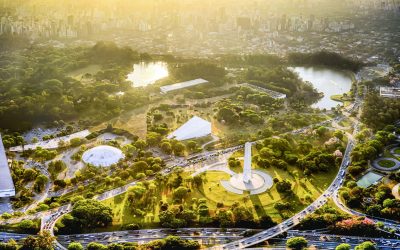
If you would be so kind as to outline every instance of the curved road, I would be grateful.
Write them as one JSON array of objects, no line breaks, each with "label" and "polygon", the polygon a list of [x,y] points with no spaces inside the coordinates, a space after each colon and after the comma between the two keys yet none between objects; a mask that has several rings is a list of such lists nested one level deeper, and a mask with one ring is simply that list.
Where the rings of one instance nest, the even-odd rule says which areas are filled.
[{"label": "curved road", "polygon": [[[242,246],[243,245],[250,246],[263,241],[281,233],[289,229],[298,224],[301,219],[308,214],[312,213],[326,202],[330,193],[341,184],[345,172],[340,171],[340,176],[339,174],[326,192],[309,206],[297,215],[275,227],[267,230],[257,235],[243,240],[245,242],[238,245]],[[49,230],[52,234],[56,222],[61,216],[71,211],[72,206],[69,204],[50,211],[40,212],[33,215],[29,215],[9,220],[5,223],[16,223],[24,219],[28,219],[41,218],[42,220],[41,230]],[[234,147],[197,154],[188,161],[183,160],[176,166],[187,167],[213,157],[217,157],[223,154],[230,153],[242,149],[245,145],[240,145]],[[111,198],[126,192],[129,187],[136,185],[137,181],[130,182],[124,186],[108,191],[94,198],[99,200],[103,200]],[[313,124],[287,133],[296,134],[302,133],[308,129],[317,126],[325,125],[334,121],[338,121],[344,117],[342,115],[328,120],[324,121],[317,124]],[[348,147],[353,147],[353,143],[349,142],[341,168],[343,167],[343,163],[348,163],[345,158],[349,156],[348,152],[352,150]],[[161,171],[162,174],[168,174],[174,166],[171,166]],[[58,242],[56,242],[56,249],[67,249]],[[256,143],[257,141],[251,142]]]},{"label": "curved road", "polygon": [[217,246],[210,248],[214,250],[225,249],[240,249],[252,246],[277,236],[299,224],[302,219],[309,214],[314,213],[317,209],[321,207],[327,202],[328,198],[334,194],[340,187],[343,182],[345,175],[347,166],[349,165],[350,160],[350,153],[353,149],[354,145],[353,141],[349,141],[337,176],[325,192],[316,200],[314,202],[291,218],[285,221],[278,225],[263,231],[250,237],[226,244]]}]

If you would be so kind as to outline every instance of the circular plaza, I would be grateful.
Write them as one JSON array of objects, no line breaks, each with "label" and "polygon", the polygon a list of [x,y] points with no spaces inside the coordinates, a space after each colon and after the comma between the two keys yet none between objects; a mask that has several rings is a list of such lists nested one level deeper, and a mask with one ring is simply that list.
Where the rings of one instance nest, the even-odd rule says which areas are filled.
[{"label": "circular plaza", "polygon": [[250,180],[246,181],[245,180],[244,174],[240,173],[241,174],[236,174],[231,177],[229,181],[221,181],[221,184],[229,191],[234,193],[241,194],[245,191],[249,191],[251,195],[252,194],[258,194],[262,193],[271,188],[273,184],[273,180],[271,176],[263,171],[257,170],[252,170]]},{"label": "circular plaza", "polygon": [[398,146],[393,147],[392,145],[391,149],[389,146],[388,150],[390,153],[392,157],[388,157],[388,156],[375,159],[371,164],[372,167],[378,170],[388,172],[392,172],[397,170],[400,169],[400,162],[397,157],[400,157],[400,147]]}]

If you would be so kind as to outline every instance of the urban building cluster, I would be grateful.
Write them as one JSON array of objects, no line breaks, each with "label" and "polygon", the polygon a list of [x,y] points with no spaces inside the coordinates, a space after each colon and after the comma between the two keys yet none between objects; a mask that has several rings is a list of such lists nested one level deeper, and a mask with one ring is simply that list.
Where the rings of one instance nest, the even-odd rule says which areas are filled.
[{"label": "urban building cluster", "polygon": [[[382,20],[387,15],[400,15],[400,1],[378,1],[372,0],[362,1],[350,0],[339,3],[341,13],[322,13],[317,15],[309,11],[318,7],[321,1],[312,0],[304,1],[289,1],[299,10],[283,11],[272,5],[261,5],[257,0],[252,4],[245,4],[233,0],[231,5],[219,6],[208,1],[199,5],[194,1],[185,1],[185,3],[173,3],[173,7],[168,8],[168,3],[175,0],[168,1],[155,1],[144,10],[139,11],[133,6],[122,8],[100,2],[97,8],[87,8],[83,3],[69,3],[55,5],[53,11],[47,11],[39,4],[24,4],[20,1],[15,1],[15,8],[4,8],[0,23],[0,33],[18,34],[26,36],[35,41],[50,43],[55,41],[80,43],[92,42],[101,39],[114,41],[121,45],[130,46],[141,52],[182,55],[210,56],[218,54],[237,53],[269,53],[284,54],[288,52],[299,52],[323,49],[345,53],[358,52],[356,56],[366,59],[375,50],[379,60],[379,53],[391,53],[400,57],[398,32],[391,32],[391,27],[377,26],[375,32],[366,32],[365,27],[371,27],[371,22],[380,22],[375,15],[371,18],[373,12],[382,11]],[[388,47],[393,48],[392,51],[385,51]]]}]

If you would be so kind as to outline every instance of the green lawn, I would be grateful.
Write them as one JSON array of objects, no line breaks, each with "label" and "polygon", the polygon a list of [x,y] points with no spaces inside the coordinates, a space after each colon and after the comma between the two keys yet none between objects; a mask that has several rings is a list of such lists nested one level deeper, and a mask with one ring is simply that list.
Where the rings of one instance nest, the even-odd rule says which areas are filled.
[{"label": "green lawn", "polygon": [[[201,188],[194,188],[190,194],[185,200],[185,204],[188,206],[193,198],[206,198],[208,206],[210,210],[210,215],[214,214],[216,210],[218,202],[222,202],[226,208],[230,206],[236,201],[251,209],[256,219],[266,213],[278,222],[282,221],[287,217],[297,213],[310,203],[306,198],[308,195],[313,201],[329,186],[336,174],[336,169],[332,169],[329,173],[320,174],[307,178],[294,167],[289,167],[288,171],[281,170],[272,168],[263,170],[269,173],[271,176],[291,181],[293,184],[294,197],[284,197],[278,193],[275,186],[263,194],[250,196],[249,194],[238,195],[228,192],[221,186],[220,181],[229,179],[229,175],[221,172],[207,172],[203,175],[206,180]],[[102,202],[112,208],[114,213],[113,225],[109,227],[101,229],[101,231],[107,231],[120,229],[122,225],[126,225],[132,223],[137,223],[146,228],[157,227],[159,208],[158,204],[148,211],[144,218],[139,218],[132,216],[130,210],[126,204],[126,194],[123,194]],[[286,201],[292,203],[293,210],[284,214],[281,214],[273,208],[274,204],[279,201]],[[157,197],[160,200],[172,202],[172,192],[163,186]],[[183,173],[182,176],[185,177],[190,173]]]},{"label": "green lawn", "polygon": [[98,65],[96,65],[92,64],[92,65],[69,72],[67,75],[75,79],[80,80],[81,80],[82,76],[83,76],[88,73],[93,75],[100,71],[101,67]]},{"label": "green lawn", "polygon": [[[228,180],[229,176],[225,173],[213,172],[206,172],[206,178],[208,181],[201,190],[195,190],[196,196],[207,198],[209,206],[212,209],[216,207],[217,202],[223,202],[225,206],[231,206],[235,201],[245,205],[249,208],[251,208],[256,218],[265,214],[267,214],[277,221],[282,221],[285,217],[273,208],[274,204],[279,201],[283,201],[293,203],[294,210],[287,214],[289,216],[294,214],[302,209],[309,204],[306,198],[308,196],[313,200],[317,198],[329,185],[335,176],[337,171],[333,170],[325,174],[320,174],[307,178],[294,167],[290,167],[287,171],[273,168],[267,169],[261,169],[271,175],[272,178],[276,177],[282,180],[288,180],[293,183],[293,190],[296,196],[287,198],[278,193],[275,186],[263,194],[251,196],[248,194],[239,195],[228,192],[219,183],[220,180]],[[257,210],[256,207],[263,208]]]},{"label": "green lawn", "polygon": [[388,168],[394,167],[396,165],[394,161],[388,160],[381,160],[379,161],[378,162],[378,163],[381,167]]},{"label": "green lawn", "polygon": [[132,215],[129,209],[126,204],[126,192],[113,198],[103,201],[104,204],[113,208],[113,213],[114,213],[112,226],[105,228],[101,228],[96,231],[111,231],[120,230],[121,225],[126,225],[134,223],[139,224],[144,228],[157,227],[159,208],[158,206],[155,206],[156,211],[154,213],[158,216],[154,216],[154,221],[153,218],[153,213],[149,213],[143,218],[139,218]]},{"label": "green lawn", "polygon": [[347,93],[347,96],[341,95],[343,94],[333,95],[331,96],[330,99],[338,102],[342,102],[345,107],[349,105],[354,100],[349,96],[350,94],[351,93]]},{"label": "green lawn", "polygon": [[351,121],[347,118],[345,118],[338,123],[340,126],[347,127],[351,125]]},{"label": "green lawn", "polygon": [[394,151],[395,154],[400,154],[400,148],[396,148]]},{"label": "green lawn", "polygon": [[[223,172],[212,171],[203,173],[203,186],[196,188],[192,187],[190,192],[183,202],[184,207],[193,207],[192,198],[198,199],[205,198],[210,211],[210,215],[213,216],[217,209],[217,204],[222,202],[224,207],[228,208],[236,202],[249,208],[256,219],[264,215],[270,215],[276,222],[280,222],[300,211],[324,192],[333,180],[337,173],[337,167],[332,167],[329,172],[316,174],[306,177],[297,167],[289,166],[288,170],[283,170],[273,167],[266,169],[260,169],[270,174],[272,178],[277,178],[281,180],[287,180],[291,182],[294,196],[286,197],[278,192],[275,185],[269,190],[263,194],[250,196],[248,193],[241,195],[228,192],[220,183],[221,180],[229,180],[230,176]],[[172,190],[164,185],[157,185],[157,191],[153,194],[157,202],[152,205],[146,205],[145,211],[146,215],[142,218],[134,217],[126,199],[127,195],[124,194],[102,202],[111,207],[114,213],[113,224],[111,227],[100,229],[105,231],[121,229],[121,226],[133,223],[139,224],[144,228],[159,227],[158,223],[159,208],[158,201],[163,201],[172,204]],[[313,145],[322,145],[330,135],[324,138],[297,135],[295,141],[307,141]],[[292,210],[281,213],[274,208],[274,204],[279,201],[291,203]],[[232,153],[232,157],[239,158],[243,156],[243,150]],[[236,172],[242,172],[242,165],[231,169]],[[184,180],[191,175],[188,171],[181,174]],[[252,154],[256,155],[257,151],[254,146]]]}]

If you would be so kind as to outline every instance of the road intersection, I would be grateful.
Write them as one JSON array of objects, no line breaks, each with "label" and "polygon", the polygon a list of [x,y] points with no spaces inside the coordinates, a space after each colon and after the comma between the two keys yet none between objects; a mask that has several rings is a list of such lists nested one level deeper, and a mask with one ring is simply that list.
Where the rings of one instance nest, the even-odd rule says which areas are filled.
[{"label": "road intersection", "polygon": [[[350,155],[356,143],[353,140],[354,136],[358,131],[358,121],[356,120],[353,126],[354,129],[352,135],[349,139],[343,159],[337,175],[331,184],[322,195],[307,207],[292,217],[286,220],[278,225],[246,238],[242,238],[243,236],[232,235],[232,232],[227,232],[217,237],[220,241],[215,243],[224,243],[223,238],[235,241],[210,248],[212,249],[239,249],[249,247],[273,238],[289,230],[298,224],[306,216],[314,212],[325,204],[331,197],[339,208],[348,213],[353,215],[371,217],[350,209],[345,206],[339,199],[338,192],[344,180],[347,168],[350,163]],[[193,156],[188,160],[179,159],[173,164],[161,171],[161,174],[167,175],[175,167],[189,168],[197,164],[208,161],[236,151],[242,149],[245,145],[239,145],[221,150],[216,150],[198,154]],[[16,223],[23,219],[42,218],[42,230],[49,230],[52,234],[56,221],[71,210],[73,205],[69,204],[50,211],[35,213],[37,214],[24,216],[19,219],[15,219],[7,221],[9,223]],[[105,192],[95,197],[95,199],[102,201],[116,196],[126,192],[132,186],[136,185],[137,181],[134,181],[123,186]],[[338,124],[340,120],[345,116],[339,116],[332,119],[289,132],[292,134],[300,134],[313,127],[325,125],[331,123]],[[165,236],[159,231],[167,229],[154,229],[149,232],[144,231],[139,234],[132,234],[130,238],[134,239],[135,235],[139,235],[143,241],[153,239],[155,234]],[[376,218],[371,219],[382,222],[386,227],[398,230],[400,229],[398,222]],[[360,107],[360,99],[357,99],[355,103],[348,112],[352,112]],[[100,236],[108,240],[107,235],[120,235],[125,233],[110,232]],[[67,249],[57,241],[56,244],[56,249]],[[182,236],[195,239],[200,237],[199,235]],[[208,235],[200,235],[202,239],[206,239]],[[65,245],[68,242],[60,237],[60,238]],[[192,229],[181,229],[185,232]]]}]

